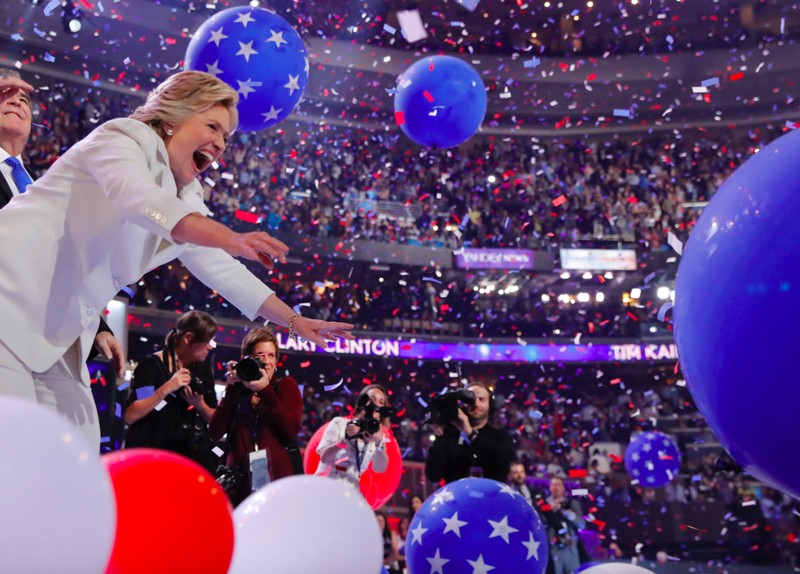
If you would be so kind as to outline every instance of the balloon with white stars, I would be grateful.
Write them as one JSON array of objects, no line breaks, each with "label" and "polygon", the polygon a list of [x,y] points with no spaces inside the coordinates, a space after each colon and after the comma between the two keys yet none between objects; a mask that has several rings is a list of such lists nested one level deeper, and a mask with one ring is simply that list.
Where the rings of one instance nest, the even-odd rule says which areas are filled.
[{"label": "balloon with white stars", "polygon": [[665,434],[655,431],[640,433],[628,446],[625,453],[625,462],[626,470],[636,484],[647,487],[661,487],[671,482],[678,473],[681,461],[679,451],[673,440]]},{"label": "balloon with white stars", "polygon": [[238,92],[239,131],[252,132],[272,127],[287,117],[297,106],[306,88],[309,71],[308,53],[300,36],[285,19],[266,9],[242,6],[222,10],[203,23],[193,35],[186,52],[185,68],[209,73],[219,77]]},{"label": "balloon with white stars", "polygon": [[406,558],[410,574],[497,574],[508,572],[523,574],[540,574],[545,571],[548,558],[548,544],[543,524],[531,505],[515,490],[497,481],[480,478],[466,478],[447,485],[429,497],[415,515],[410,526],[406,549]]}]

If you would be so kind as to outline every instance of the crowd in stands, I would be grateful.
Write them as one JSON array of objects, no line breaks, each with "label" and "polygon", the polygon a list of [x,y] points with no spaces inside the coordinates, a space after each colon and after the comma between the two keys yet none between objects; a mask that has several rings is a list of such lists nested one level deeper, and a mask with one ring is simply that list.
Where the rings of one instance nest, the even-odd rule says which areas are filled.
[{"label": "crowd in stands", "polygon": [[[234,136],[218,169],[210,169],[204,178],[208,202],[216,218],[226,223],[235,222],[237,211],[250,212],[262,221],[258,227],[306,236],[329,237],[454,248],[462,246],[546,249],[580,240],[607,239],[637,242],[648,249],[664,249],[669,231],[684,239],[699,213],[692,204],[706,201],[735,169],[757,149],[781,133],[777,128],[717,134],[698,129],[626,140],[615,138],[545,140],[541,138],[477,136],[459,149],[433,152],[418,148],[398,132],[342,128],[306,123],[287,123],[278,129]],[[56,83],[48,90],[40,90],[37,128],[28,151],[29,163],[37,177],[65,150],[101,122],[130,113],[140,101],[132,97]]]},{"label": "crowd in stands", "polygon": [[[417,148],[396,132],[358,130],[289,122],[278,130],[233,136],[222,163],[203,178],[208,202],[217,220],[246,229],[266,229],[297,237],[326,237],[438,247],[517,247],[545,250],[583,240],[620,240],[637,243],[640,251],[665,250],[668,232],[685,241],[702,205],[746,158],[781,132],[768,128],[720,134],[699,129],[631,139],[551,140],[479,136],[457,150],[431,152]],[[323,288],[316,282],[288,275],[270,283],[293,305],[307,304],[303,312],[323,319],[337,317],[374,331],[412,331],[474,337],[636,336],[641,333],[640,319],[654,317],[657,307],[641,310],[624,307],[619,299],[591,305],[562,304],[554,297],[544,302],[534,283],[524,284],[514,296],[483,296],[472,289],[470,274],[448,274],[437,283],[428,279],[431,270],[416,269],[397,283],[392,273],[377,273],[359,282],[334,281]],[[129,114],[139,102],[135,97],[56,82],[40,90],[36,127],[28,153],[30,169],[38,176],[69,146],[107,119]],[[237,312],[186,273],[161,268],[148,275],[140,285],[134,303],[168,308],[198,308],[217,316],[238,316]],[[242,212],[255,217],[259,224],[242,222]]]}]

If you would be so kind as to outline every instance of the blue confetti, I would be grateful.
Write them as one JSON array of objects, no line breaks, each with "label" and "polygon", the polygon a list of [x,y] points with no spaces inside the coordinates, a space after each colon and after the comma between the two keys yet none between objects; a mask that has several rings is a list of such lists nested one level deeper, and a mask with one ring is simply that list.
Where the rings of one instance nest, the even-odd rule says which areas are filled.
[{"label": "blue confetti", "polygon": [[541,62],[539,58],[535,57],[533,57],[533,58],[524,62],[524,67],[527,68],[534,68],[540,65]]},{"label": "blue confetti", "polygon": [[55,8],[59,7],[61,3],[60,0],[51,0],[44,9],[44,15],[46,16],[50,16],[51,14],[55,9]]}]

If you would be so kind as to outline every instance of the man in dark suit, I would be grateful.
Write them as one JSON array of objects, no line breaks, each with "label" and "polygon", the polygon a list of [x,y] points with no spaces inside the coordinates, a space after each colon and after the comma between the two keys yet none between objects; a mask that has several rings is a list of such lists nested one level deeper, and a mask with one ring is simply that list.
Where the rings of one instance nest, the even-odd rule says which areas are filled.
[{"label": "man in dark suit", "polygon": [[[22,154],[31,132],[32,120],[31,94],[34,88],[22,79],[16,70],[8,68],[0,68],[0,208],[4,208],[13,197],[24,191],[31,178],[22,164]],[[122,378],[125,368],[125,357],[121,344],[114,336],[107,324],[102,320],[95,339],[93,355],[101,354],[110,360],[118,375]]]}]

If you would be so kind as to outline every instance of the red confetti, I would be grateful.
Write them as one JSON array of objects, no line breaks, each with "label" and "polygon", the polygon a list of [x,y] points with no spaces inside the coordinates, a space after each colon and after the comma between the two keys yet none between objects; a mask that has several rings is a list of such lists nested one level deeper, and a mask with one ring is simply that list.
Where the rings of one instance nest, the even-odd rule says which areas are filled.
[{"label": "red confetti", "polygon": [[557,207],[561,205],[567,201],[566,197],[563,194],[553,200],[552,203],[554,207]]},{"label": "red confetti", "polygon": [[732,75],[728,78],[732,81],[736,81],[740,80],[744,78],[744,73],[742,72],[738,72]]},{"label": "red confetti", "polygon": [[404,114],[402,111],[396,111],[395,113],[395,117],[396,125],[400,126],[404,125],[405,121]]},{"label": "red confetti", "polygon": [[259,217],[257,214],[244,210],[239,209],[235,211],[235,217],[240,220],[250,223],[255,224],[259,223]]},{"label": "red confetti", "polygon": [[427,90],[423,92],[423,95],[428,102],[433,102],[434,100],[433,96],[432,96]]},{"label": "red confetti", "polygon": [[584,469],[570,469],[569,472],[569,478],[585,478],[587,475],[587,471]]}]

